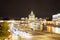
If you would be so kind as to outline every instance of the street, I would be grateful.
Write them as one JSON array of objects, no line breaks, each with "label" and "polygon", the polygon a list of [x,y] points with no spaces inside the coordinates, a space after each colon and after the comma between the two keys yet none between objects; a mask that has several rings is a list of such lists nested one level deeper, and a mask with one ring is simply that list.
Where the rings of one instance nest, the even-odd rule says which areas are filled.
[{"label": "street", "polygon": [[45,31],[43,31],[37,30],[33,31],[30,29],[26,27],[22,27],[21,29],[21,27],[17,29],[21,30],[19,34],[20,35],[18,39],[19,40],[60,40],[60,34],[53,33],[49,33]]},{"label": "street", "polygon": [[32,38],[21,38],[21,40],[60,40],[60,34],[50,33],[42,32],[40,33],[34,33],[32,36]]}]

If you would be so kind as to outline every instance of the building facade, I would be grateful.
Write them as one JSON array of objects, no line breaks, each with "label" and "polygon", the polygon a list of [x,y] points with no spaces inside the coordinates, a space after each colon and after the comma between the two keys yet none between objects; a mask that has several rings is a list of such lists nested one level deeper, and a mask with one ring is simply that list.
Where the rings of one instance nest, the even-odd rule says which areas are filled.
[{"label": "building facade", "polygon": [[52,18],[53,24],[53,25],[52,29],[54,33],[59,33],[60,35],[60,13],[54,15],[52,16],[53,20]]}]

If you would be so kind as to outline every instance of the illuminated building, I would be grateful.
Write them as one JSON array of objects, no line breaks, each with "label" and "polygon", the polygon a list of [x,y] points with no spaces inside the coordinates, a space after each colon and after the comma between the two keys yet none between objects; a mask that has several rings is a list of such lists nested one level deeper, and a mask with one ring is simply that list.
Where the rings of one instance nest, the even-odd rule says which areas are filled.
[{"label": "illuminated building", "polygon": [[52,16],[53,20],[52,18],[53,24],[53,25],[52,29],[54,33],[59,33],[60,35],[60,13],[54,15]]},{"label": "illuminated building", "polygon": [[32,10],[30,15],[29,13],[29,18],[30,22],[32,19],[34,21],[35,20],[35,16]]},{"label": "illuminated building", "polygon": [[52,32],[52,29],[53,25],[52,27],[53,21],[46,21],[46,31],[48,32]]}]

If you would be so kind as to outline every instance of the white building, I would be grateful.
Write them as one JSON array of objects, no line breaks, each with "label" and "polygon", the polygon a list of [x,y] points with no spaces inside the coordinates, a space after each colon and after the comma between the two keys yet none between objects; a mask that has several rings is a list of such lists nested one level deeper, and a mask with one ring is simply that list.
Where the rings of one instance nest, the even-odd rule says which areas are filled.
[{"label": "white building", "polygon": [[32,21],[33,20],[34,22],[35,18],[35,15],[32,10],[30,15],[29,13],[29,20]]},{"label": "white building", "polygon": [[53,23],[52,31],[55,33],[59,33],[60,35],[60,13],[56,14],[52,16],[53,19],[51,20],[55,23]]}]

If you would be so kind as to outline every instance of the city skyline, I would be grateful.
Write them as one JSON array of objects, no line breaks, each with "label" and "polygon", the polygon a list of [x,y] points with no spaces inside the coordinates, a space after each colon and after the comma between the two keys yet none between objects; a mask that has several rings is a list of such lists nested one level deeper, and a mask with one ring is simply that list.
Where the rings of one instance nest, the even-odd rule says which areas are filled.
[{"label": "city skyline", "polygon": [[46,18],[47,17],[52,18],[52,15],[59,13],[60,13],[60,4],[59,6],[60,2],[60,1],[54,0],[9,0],[11,1],[7,0],[1,1],[3,0],[0,1],[1,5],[0,8],[1,12],[0,13],[0,17],[7,18],[7,17],[10,18],[16,18],[27,17],[30,13],[32,9],[33,11],[36,16],[36,17],[41,18]]}]

